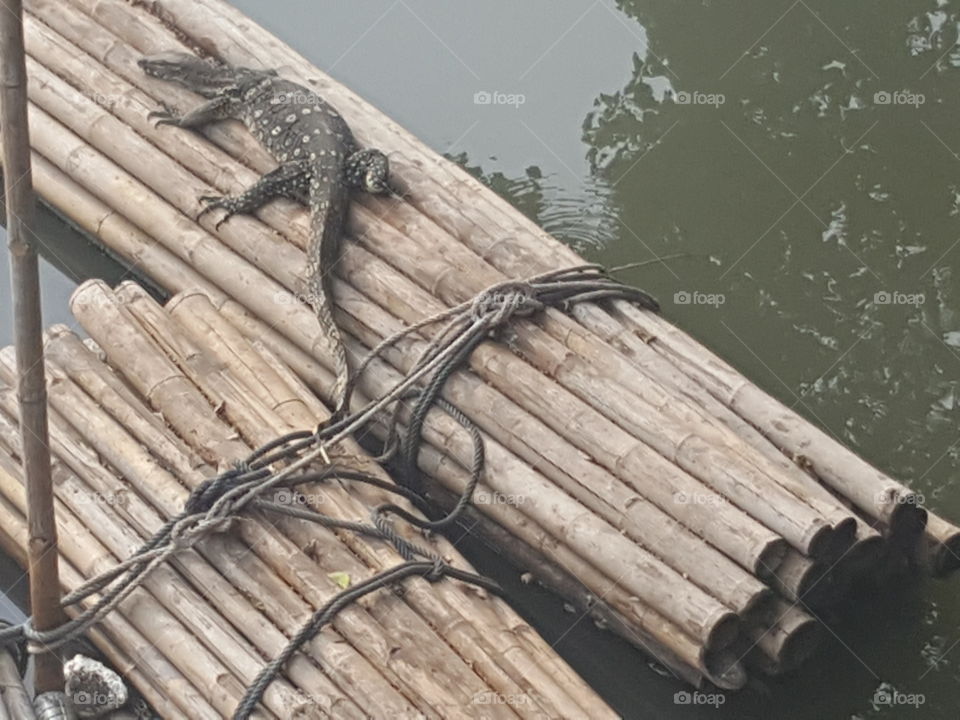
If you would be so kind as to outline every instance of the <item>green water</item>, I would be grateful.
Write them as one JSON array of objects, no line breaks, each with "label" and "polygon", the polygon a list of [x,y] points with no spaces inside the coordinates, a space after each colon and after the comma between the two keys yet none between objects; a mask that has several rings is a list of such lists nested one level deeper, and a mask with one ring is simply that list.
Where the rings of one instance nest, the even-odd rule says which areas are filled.
[{"label": "green water", "polygon": [[[930,507],[960,519],[960,280],[960,50],[957,46],[960,2],[887,0],[617,2],[578,0],[485,1],[371,0],[355,3],[238,0],[238,6],[436,148],[469,167],[541,224],[591,259],[610,265],[680,254],[684,256],[631,272],[628,278],[660,296],[666,314],[790,406],[923,494]],[[676,680],[656,674],[642,654],[565,613],[554,599],[532,592],[522,598],[541,629],[618,711],[629,718],[950,719],[960,718],[960,577],[867,607],[851,617],[827,617],[830,645],[798,675],[729,696],[720,708],[675,704]],[[916,696],[917,705],[879,703],[884,691]],[[63,307],[54,305],[51,319],[66,318]],[[48,286],[70,287],[51,276]]]}]

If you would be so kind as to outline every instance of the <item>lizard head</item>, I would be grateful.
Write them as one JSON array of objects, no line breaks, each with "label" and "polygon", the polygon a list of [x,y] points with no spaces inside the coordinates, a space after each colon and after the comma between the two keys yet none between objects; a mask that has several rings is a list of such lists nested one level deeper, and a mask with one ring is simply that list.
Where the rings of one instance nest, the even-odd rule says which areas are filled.
[{"label": "lizard head", "polygon": [[388,160],[385,154],[378,150],[368,149],[353,153],[347,160],[346,175],[346,181],[349,186],[361,189],[372,194],[387,194],[392,192],[388,182],[389,170]]}]

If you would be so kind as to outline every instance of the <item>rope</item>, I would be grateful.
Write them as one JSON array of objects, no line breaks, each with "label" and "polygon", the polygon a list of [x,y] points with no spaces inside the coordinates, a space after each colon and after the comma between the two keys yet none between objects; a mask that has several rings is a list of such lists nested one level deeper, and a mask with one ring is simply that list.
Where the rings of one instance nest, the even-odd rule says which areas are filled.
[{"label": "rope", "polygon": [[[247,510],[279,514],[388,542],[405,562],[387,569],[335,595],[294,635],[281,653],[265,667],[247,689],[233,720],[247,720],[287,661],[343,609],[368,594],[418,575],[433,583],[449,577],[499,594],[500,586],[485,577],[449,566],[439,555],[402,537],[393,524],[399,520],[427,535],[453,526],[469,506],[486,467],[483,435],[469,417],[441,396],[448,377],[465,363],[475,348],[513,319],[530,316],[548,307],[565,308],[585,300],[624,299],[656,311],[658,303],[646,293],[619,283],[599,265],[588,264],[544,273],[524,281],[507,281],[488,288],[469,301],[443,311],[385,338],[369,352],[343,389],[339,406],[344,409],[314,431],[293,432],[268,442],[233,467],[195,487],[180,514],[168,520],[137,552],[110,570],[89,580],[62,599],[64,607],[72,606],[100,592],[98,600],[69,621],[51,630],[37,631],[29,621],[0,631],[0,647],[29,641],[29,650],[54,649],[87,631],[139,587],[154,568],[211,533],[226,532],[234,519]],[[473,448],[468,481],[448,514],[436,520],[424,519],[389,501],[372,509],[369,523],[337,519],[300,505],[280,503],[263,498],[269,490],[335,480],[368,484],[408,500],[426,515],[430,508],[422,495],[417,465],[422,428],[432,410],[446,413],[469,433]],[[359,377],[392,346],[400,340],[427,327],[442,325],[406,374],[389,392],[353,413],[346,412]],[[327,459],[327,450],[378,418],[386,423],[387,435],[378,462],[398,461],[404,485],[397,486],[364,473],[327,462],[316,470],[317,459]],[[404,401],[413,401],[402,438],[399,430]]]}]

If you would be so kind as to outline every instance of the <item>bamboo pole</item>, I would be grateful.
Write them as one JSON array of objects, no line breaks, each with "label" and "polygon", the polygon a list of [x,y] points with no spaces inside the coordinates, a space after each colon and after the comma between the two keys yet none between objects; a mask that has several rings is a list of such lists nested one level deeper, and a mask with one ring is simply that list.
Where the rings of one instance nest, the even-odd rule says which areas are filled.
[{"label": "bamboo pole", "polygon": [[[105,366],[96,367],[86,350],[72,334],[57,334],[48,344],[53,358],[63,359],[70,375],[96,394],[89,398],[75,392],[64,396],[58,406],[78,429],[85,417],[90,417],[88,435],[96,450],[142,490],[153,505],[167,517],[177,514],[188,493],[149,455],[163,449],[147,418],[149,412],[137,399],[131,403],[118,392]],[[296,598],[284,581],[243,544],[224,537],[206,540],[197,550],[235,586],[214,593],[225,599],[222,609],[233,626],[245,629],[266,656],[276,656],[285,643],[284,635],[258,617],[263,612],[287,634],[294,634],[312,610]],[[331,643],[316,642],[309,646],[313,655],[354,698],[362,699],[367,713],[380,709],[399,714],[416,712],[413,707],[401,699],[365,660],[339,640]],[[328,711],[346,717],[354,716],[353,701],[346,698],[341,690],[311,670],[306,675],[296,659],[291,663],[289,674],[307,694]],[[192,570],[196,586],[212,589],[224,586],[221,578]],[[173,467],[182,466],[190,451],[181,445],[174,450],[180,454],[163,453],[163,463],[174,461]],[[238,595],[255,598],[256,607],[247,608],[231,599]],[[141,419],[123,427],[135,435],[129,436],[116,423],[117,417]],[[193,487],[202,479],[191,472],[186,475],[186,486]],[[79,367],[85,371],[80,378],[73,374]],[[115,417],[109,420],[104,414],[104,409]],[[70,382],[63,380],[63,388],[70,388]]]},{"label": "bamboo pole", "polygon": [[[81,308],[80,308],[75,305],[75,309],[78,313],[79,316],[83,317],[84,314]],[[92,327],[87,329],[93,331],[95,336],[96,336],[96,332],[95,332]],[[102,305],[102,302],[98,304]],[[88,286],[89,288],[89,283]]]},{"label": "bamboo pole", "polygon": [[[114,320],[113,321],[109,321],[111,322],[113,327],[117,327],[118,323]],[[315,591],[311,591],[304,588],[304,592],[305,591],[309,593],[316,594]],[[82,310],[77,312],[79,313],[78,314],[82,316],[83,314]],[[353,517],[361,517],[363,516],[358,514]],[[102,310],[102,303],[97,303],[101,305],[101,312]],[[154,318],[153,323],[158,322]],[[296,582],[297,578],[294,578],[293,582]],[[265,431],[269,432],[269,428]],[[75,307],[77,307],[77,305],[75,302]],[[154,327],[154,330],[156,330],[156,327]],[[129,344],[129,341],[127,341],[127,344]],[[325,508],[326,511],[329,508]],[[439,588],[442,586],[436,586]],[[182,397],[181,399],[181,404],[182,402]],[[302,547],[302,542],[301,545]]]},{"label": "bamboo pole", "polygon": [[[613,517],[623,533],[658,556],[736,612],[745,613],[752,611],[769,596],[769,591],[761,583],[684,527],[598,469],[551,434],[550,430],[533,420],[515,413],[509,400],[502,395],[484,399],[486,387],[480,382],[461,382],[446,395],[449,400],[461,406],[465,398],[472,397],[485,412],[484,418],[474,417],[488,427],[493,418],[500,418],[504,432],[492,433],[498,439],[518,433],[540,438],[539,454],[523,458],[559,483],[565,490],[603,517]],[[188,329],[201,323],[192,333],[197,341],[216,332],[229,333],[229,328],[206,297],[198,293],[189,293],[172,299],[167,308]],[[393,365],[402,372],[408,371],[414,357],[418,355],[421,347],[413,345],[405,348]],[[291,402],[275,391],[264,395],[264,399],[279,398],[280,403]],[[265,377],[266,368],[257,373],[258,378]],[[230,356],[223,356],[222,361],[229,362]],[[513,442],[511,450],[522,443]]]},{"label": "bamboo pole", "polygon": [[[136,544],[148,539],[165,518],[175,515],[188,493],[131,438],[119,424],[106,416],[103,410],[81,391],[60,368],[50,365],[53,405],[62,416],[56,432],[70,440],[72,448],[88,448],[88,441],[76,434],[83,431],[90,440],[88,455],[98,454],[107,459],[131,482],[135,481],[152,507],[148,508],[134,489],[117,485],[111,474],[103,469],[95,473],[74,462],[74,469],[91,488],[94,497],[123,497],[115,511],[131,526],[127,532],[137,533]],[[267,610],[277,595],[278,581],[266,588],[262,585],[230,586],[214,568],[229,575],[229,564],[202,545],[174,558],[174,565],[205,598],[216,599],[216,608],[225,617],[218,624],[242,629],[247,640],[267,657],[277,655],[287,642],[283,632],[263,619],[262,614],[275,615]],[[286,673],[290,679],[324,714],[359,718],[365,714],[327,677],[315,667],[298,657],[290,663]],[[225,654],[224,662],[248,666],[248,672],[239,671],[245,682],[254,676],[261,656],[238,647],[239,638],[219,639],[220,631],[200,634],[209,640],[211,651]],[[245,567],[259,565],[247,546],[241,546],[230,554]],[[393,697],[393,704],[385,702],[379,706],[391,712],[409,712],[413,709]],[[368,682],[365,687],[368,698],[377,696],[378,690],[376,683]],[[298,628],[292,617],[284,629],[291,634]],[[350,662],[341,655],[331,659],[343,664]],[[309,609],[302,608],[301,616],[309,615]],[[229,546],[230,542],[220,542],[218,547]],[[154,507],[162,516],[153,515]]]},{"label": "bamboo pole", "polygon": [[[284,48],[272,38],[261,31],[259,28],[253,27],[245,19],[241,26],[231,27],[223,31],[225,36],[236,37],[247,37],[252,36],[261,39],[265,37],[268,41],[272,43],[272,47],[278,52],[285,53],[289,53],[288,49]],[[528,229],[535,230],[540,237],[535,238],[539,241],[544,240],[548,241],[540,244],[547,248],[540,253],[542,256],[545,252],[556,260],[565,252],[570,256],[569,251],[556,245],[555,241],[553,241],[531,225]],[[323,91],[329,91],[334,95],[344,92],[342,88],[333,84],[324,84]],[[174,15],[181,12],[185,13],[198,12],[209,12],[209,10],[204,11],[197,8],[182,8],[178,7]],[[244,43],[233,42],[229,49],[232,53],[245,52],[241,49]],[[368,119],[369,112],[366,115],[362,114],[358,114],[357,121],[359,125],[369,124]],[[383,126],[387,128],[387,134],[396,133],[397,129],[388,123],[383,123]],[[362,105],[357,99],[348,97],[349,102],[345,101],[345,104]],[[292,60],[292,64],[296,66],[298,60],[301,66],[305,66],[302,60],[293,55]],[[596,316],[595,308],[589,307],[585,307],[583,312],[590,313]],[[231,17],[232,21],[236,22],[236,14],[235,11]],[[132,25],[128,22],[126,30],[130,30]],[[449,170],[445,165],[441,170],[441,172]],[[493,204],[497,206],[497,199],[493,198]],[[251,59],[245,55],[240,55],[246,60]],[[427,196],[437,197],[436,192]],[[637,347],[638,343],[633,343],[631,347]],[[621,337],[630,338],[628,334]],[[231,10],[227,9],[228,17]],[[195,20],[197,15],[191,15]],[[499,207],[502,211],[502,201]],[[516,218],[515,212],[511,217]],[[906,511],[907,515],[913,511]],[[172,5],[180,5],[177,3],[172,3]],[[329,87],[326,85],[332,85],[335,87]],[[469,207],[472,207],[478,203],[475,203]],[[581,313],[577,315],[579,317],[584,313]],[[455,168],[452,172],[457,172]],[[349,96],[348,91],[345,95]],[[481,188],[475,188],[479,191]],[[526,241],[527,237],[522,239]],[[221,23],[218,27],[222,27]],[[369,111],[369,107],[365,109]],[[230,58],[235,60],[237,58]]]},{"label": "bamboo pole", "polygon": [[[3,58],[0,69],[0,110],[8,243],[10,255],[17,371],[17,397],[21,412],[24,473],[28,490],[29,574],[32,623],[37,630],[50,630],[64,620],[59,604],[59,590],[56,522],[54,517],[47,432],[45,383],[43,370],[42,325],[38,262],[36,253],[29,244],[28,235],[33,233],[35,206],[31,176],[29,131],[27,113],[28,94],[22,21],[22,0],[0,0],[0,48]],[[63,688],[62,666],[56,654],[36,647],[34,682],[38,692],[59,691]]]},{"label": "bamboo pole", "polygon": [[[752,494],[753,504],[768,522],[773,522],[803,550],[813,549],[818,555],[827,541],[829,528],[815,518],[809,504],[815,501],[808,498],[802,502],[794,495],[776,486],[764,492],[765,502],[758,504],[760,495]],[[733,492],[742,504],[744,500],[744,486],[751,486],[751,481],[763,482],[751,464],[738,466],[737,472],[747,478],[739,477],[736,483],[728,482],[728,475],[713,472],[713,463],[702,461],[698,456],[712,451],[709,447],[700,446],[699,450],[690,450],[689,441],[680,456],[699,472],[713,475],[713,481],[722,483],[727,492]],[[294,287],[300,264],[291,264],[292,256],[279,251],[275,244],[269,251],[260,250],[256,254],[246,245],[237,245],[227,231],[226,238],[234,249],[248,257],[263,258],[268,265],[280,269],[273,274],[289,287]],[[181,180],[169,186],[170,175],[180,171],[180,166],[158,167],[151,172],[150,184],[159,187],[166,185],[178,196],[175,202],[181,206],[195,207],[194,196],[184,197],[183,192],[187,185]],[[606,395],[589,386],[578,387],[585,399],[594,400],[601,395],[619,408],[620,417],[625,413],[631,417],[637,412],[624,402],[620,385],[615,388],[608,380],[598,378],[605,389]],[[93,131],[106,131],[105,121],[109,126],[109,121],[103,118],[91,127],[90,121],[78,118],[75,128],[79,130],[81,125]],[[122,125],[111,129],[109,135],[125,130]],[[658,448],[663,452],[671,452],[669,447],[661,444]],[[247,244],[250,233],[242,232],[243,242]],[[663,439],[659,432],[653,435],[654,442]],[[108,151],[114,144],[104,142],[103,147]],[[769,503],[773,505],[771,512],[765,512]],[[97,107],[90,112],[104,114]],[[580,375],[573,374],[573,381],[579,380]],[[805,529],[801,529],[802,523],[809,523]],[[852,536],[852,530],[848,527],[846,533]],[[128,24],[124,29],[134,29]],[[726,438],[732,441],[736,436]]]},{"label": "bamboo pole", "polygon": [[[217,35],[226,45],[219,49],[227,54],[234,53],[236,62],[240,57],[246,63],[255,65],[259,64],[259,59],[251,56],[242,43],[237,38],[253,35],[268,42],[273,52],[283,55],[284,59],[292,59],[291,66],[299,68],[309,67],[302,59],[289,52],[292,58],[287,58],[288,50],[257,28],[246,25],[241,29],[229,23],[222,23],[217,27],[221,32]],[[358,112],[356,119],[358,126],[372,131],[370,118],[379,114],[374,110],[366,106],[348,91],[332,82],[326,81],[323,85],[323,91],[330,91],[332,97],[341,98],[346,106],[354,106],[349,110],[357,110],[358,106],[363,108],[362,112]],[[179,2],[170,2],[165,6],[171,17],[198,21],[208,16],[216,2],[206,3],[199,3],[189,6]],[[408,142],[420,151],[426,151],[416,140],[408,137],[392,124],[385,123],[387,140],[380,140],[389,146],[398,142]],[[597,350],[590,358],[600,363],[601,372],[610,376],[616,369],[616,354],[611,354],[602,350],[594,343]],[[131,23],[126,23],[121,32],[129,41],[140,40],[144,37],[144,32]],[[825,503],[830,504],[830,500],[821,495],[810,497],[805,488],[794,485],[788,486],[795,490],[799,490],[805,502],[814,504]],[[560,337],[569,337],[571,327],[566,319],[557,313],[554,320],[561,325]],[[847,522],[848,526],[846,532],[848,536],[852,533],[849,514],[844,514],[842,509],[833,504],[832,510]],[[407,229],[407,218],[400,209],[396,214]],[[625,366],[621,363],[620,368],[629,371],[636,372],[637,368]],[[236,14],[225,9],[232,23]],[[410,233],[416,237],[422,237],[422,232]],[[431,273],[431,281],[435,282],[436,275]],[[735,438],[727,438],[732,442],[736,442]],[[421,262],[418,267],[426,268]],[[582,332],[581,339],[587,339]],[[364,232],[357,232],[361,237]],[[458,291],[464,292],[461,286]],[[477,273],[470,274],[479,277]]]},{"label": "bamboo pole", "polygon": [[[765,558],[764,564],[768,565],[775,564],[770,558]],[[769,540],[767,546],[761,546],[761,552],[766,552],[769,548]],[[243,284],[249,287],[254,284],[250,281],[245,281]],[[671,497],[671,501],[669,501],[674,507],[676,510],[676,503],[672,502],[672,495]],[[308,316],[308,321],[312,324],[316,324],[312,322],[312,317]],[[196,253],[191,253],[194,259],[198,258],[197,257]],[[214,263],[222,268],[223,266],[220,262]],[[259,287],[262,295],[263,288],[262,284]],[[694,512],[698,509],[691,507],[690,510]],[[250,293],[245,293],[245,296],[250,296]],[[638,458],[637,461],[642,460],[642,458]],[[266,255],[270,253],[262,253]],[[261,301],[264,300],[261,296]],[[261,307],[264,304],[261,302]],[[269,308],[269,305],[265,306]],[[735,522],[733,526],[736,526]],[[767,562],[768,559],[771,562]],[[276,309],[275,307],[272,309]],[[268,298],[269,300],[269,293]]]},{"label": "bamboo pole", "polygon": [[[248,399],[255,397],[261,402],[277,407],[282,417],[294,425],[316,422],[316,416],[299,400],[292,387],[272,372],[262,356],[263,348],[256,352],[238,330],[222,320],[204,296],[194,294],[183,298],[173,298],[167,311],[178,320],[196,342],[203,344],[204,349],[230,370],[248,392],[243,395]],[[489,643],[490,631],[461,633],[462,628],[471,628],[470,619],[476,613],[452,612],[434,602],[427,615],[435,625],[442,619],[442,627],[448,628],[443,634],[455,644],[458,651],[478,666],[486,665],[488,674],[493,678],[500,674],[502,669],[488,659],[504,652],[503,645],[494,650]],[[128,298],[130,290],[142,302],[146,301],[141,291],[132,286],[124,286],[120,292],[121,297]],[[508,696],[517,692],[515,686],[498,684],[497,690],[501,695]],[[524,661],[524,675],[540,668],[541,664]],[[301,531],[301,538],[293,537],[298,543],[310,541]],[[517,663],[515,658],[509,665],[499,663],[508,670]],[[446,594],[441,586],[433,592],[442,596]],[[375,503],[378,499],[370,497],[367,502]],[[540,682],[541,688],[546,680],[546,675]],[[328,416],[327,410],[323,409],[323,417]],[[488,627],[497,627],[494,620]],[[507,678],[499,678],[499,683],[505,682]],[[275,432],[280,430],[279,426],[273,426]],[[451,553],[452,546],[444,550]],[[476,649],[486,649],[478,654]]]},{"label": "bamboo pole", "polygon": [[[242,694],[245,684],[253,680],[259,668],[258,658],[219,616],[210,603],[214,599],[193,590],[167,566],[160,566],[144,579],[143,586],[130,596],[150,605],[177,625],[184,636],[196,638],[187,645],[195,645],[188,656],[175,650],[173,657],[198,679],[213,670],[217,671],[216,682],[205,687],[221,713],[228,714]],[[59,506],[67,511],[72,522],[88,529],[101,549],[93,556],[81,554],[74,557],[68,547],[64,554],[88,576],[107,569],[139,547],[142,539],[118,519],[121,514],[130,513],[130,521],[156,529],[161,524],[159,518],[132,499],[129,488],[89,459],[96,455],[68,432],[60,418],[53,427],[58,436],[53,441],[54,451],[71,471],[64,471],[58,476]],[[293,708],[304,705],[304,700],[284,681],[272,685],[264,702],[273,712],[271,716],[282,718]],[[92,485],[86,485],[76,473],[79,469],[90,477]],[[9,407],[0,389],[0,401],[8,411]],[[178,646],[162,645],[166,652]],[[10,367],[0,366],[5,376]],[[79,526],[66,524],[73,532]]]},{"label": "bamboo pole", "polygon": [[[101,645],[108,657],[120,659],[134,657],[147,676],[164,688],[161,700],[153,705],[159,712],[170,706],[173,697],[184,717],[217,719],[222,713],[213,707],[215,693],[202,683],[196,684],[165,659],[172,647],[177,648],[173,653],[191,653],[192,638],[166,615],[160,612],[144,592],[139,590],[121,604],[117,612],[108,615],[100,625],[109,640]],[[74,564],[61,545],[65,588],[76,589],[96,571],[90,568],[108,557],[109,553],[75,517],[58,501],[58,520],[65,533],[69,530],[74,541],[69,552],[78,555],[78,565]],[[25,510],[22,482],[0,466],[0,492],[6,501],[0,512],[6,512],[2,526],[4,534],[21,535],[22,516]],[[13,449],[0,447],[0,459],[11,456]],[[144,695],[154,703],[149,686],[143,686]],[[214,676],[206,679],[212,686],[219,682]],[[5,442],[10,436],[0,434],[0,440]],[[206,671],[214,671],[217,666],[211,665]],[[7,418],[0,412],[0,419]],[[116,665],[122,668],[125,663]]]},{"label": "bamboo pole", "polygon": [[795,604],[791,604],[779,599],[775,615],[776,622],[768,626],[761,626],[750,630],[747,635],[751,642],[749,649],[753,658],[767,674],[780,674],[794,670],[813,655],[821,644],[824,637],[823,627],[812,617],[803,611]]}]

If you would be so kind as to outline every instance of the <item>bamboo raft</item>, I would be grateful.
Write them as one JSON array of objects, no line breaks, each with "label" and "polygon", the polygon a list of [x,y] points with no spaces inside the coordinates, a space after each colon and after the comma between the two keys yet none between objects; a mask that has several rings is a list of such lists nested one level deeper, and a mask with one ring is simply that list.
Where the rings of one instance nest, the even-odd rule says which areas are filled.
[{"label": "bamboo raft", "polygon": [[[303,208],[282,200],[214,229],[214,216],[196,222],[200,196],[237,192],[275,164],[240,126],[225,122],[199,134],[151,126],[146,115],[163,101],[185,109],[197,103],[191,94],[142,75],[135,62],[140,56],[167,50],[194,51],[240,65],[270,67],[322,94],[343,114],[362,143],[386,150],[405,201],[365,196],[354,201],[335,287],[338,321],[356,358],[401,328],[466,300],[493,284],[584,262],[484,187],[221,0],[162,0],[148,4],[109,0],[29,0],[26,24],[35,184],[45,202],[172,296],[164,314],[131,284],[116,291],[88,283],[75,296],[72,310],[114,368],[97,382],[65,366],[51,382],[51,396],[62,378],[89,410],[75,416],[73,442],[93,447],[117,473],[99,473],[105,488],[129,480],[135,493],[159,493],[148,461],[110,457],[106,441],[84,423],[101,403],[115,424],[161,455],[161,468],[188,488],[209,468],[230,460],[293,421],[316,422],[333,385],[331,355],[310,309],[300,300],[308,224]],[[750,666],[771,674],[793,670],[816,650],[821,629],[809,611],[844,601],[857,581],[914,565],[942,578],[960,568],[960,529],[921,506],[917,494],[875,468],[770,396],[666,320],[622,301],[578,304],[567,314],[552,310],[513,322],[504,337],[482,343],[443,393],[484,431],[487,471],[467,523],[504,557],[604,625],[656,657],[688,682],[734,689],[744,686]],[[430,412],[418,461],[432,500],[449,507],[466,484],[472,449],[469,433],[443,412]],[[410,367],[432,332],[428,329],[393,348],[360,381],[366,398],[382,397]],[[214,433],[198,445],[194,417],[183,418],[176,387],[191,383],[225,415],[242,440]],[[233,680],[241,682],[291,627],[277,619],[271,646],[237,637]],[[227,582],[277,591],[303,578],[266,569]],[[180,658],[154,657],[155,665],[137,670],[146,685],[172,673],[186,673]],[[557,704],[553,691],[587,692],[542,670],[537,695]],[[131,315],[163,351],[131,353]],[[183,681],[210,704],[214,686],[224,704],[229,691],[193,675]],[[238,379],[224,380],[191,354],[200,346]],[[262,355],[254,371],[225,349],[245,343]],[[167,422],[127,409],[120,401],[153,407]],[[88,536],[93,518],[74,515],[76,532]],[[389,696],[384,666],[367,668]],[[68,565],[68,584],[94,570]],[[237,382],[256,398],[256,408],[238,394]],[[185,369],[172,380],[164,357]],[[488,654],[485,666],[493,673],[501,658]],[[299,536],[273,537],[279,549]],[[329,672],[319,660],[302,671]],[[16,528],[17,503],[5,505]],[[291,688],[313,675],[285,678]],[[123,628],[145,632],[131,617]],[[338,625],[347,643],[361,642]],[[121,559],[125,543],[108,550]],[[278,683],[274,703],[288,689]],[[165,495],[163,513],[176,507]],[[421,698],[436,689],[416,687]],[[585,695],[569,702],[599,702]],[[224,345],[204,345],[208,335]]]},{"label": "bamboo raft", "polygon": [[[211,474],[209,466],[244,459],[252,448],[290,430],[309,428],[326,414],[322,405],[265,347],[255,347],[200,294],[176,296],[165,311],[138,286],[127,282],[114,292],[96,280],[78,289],[73,306],[86,331],[100,342],[91,349],[63,325],[51,328],[45,339],[51,406],[50,422],[58,519],[63,538],[61,564],[66,588],[124,559],[182,506],[188,492]],[[359,580],[397,561],[396,554],[379,544],[298,521],[254,516],[229,533],[218,534],[177,556],[173,567],[160,566],[103,625],[103,647],[118,669],[138,671],[131,679],[164,717],[211,718],[229,716],[242,690],[312,611],[341,589],[340,578]],[[613,717],[601,701],[505,603],[455,583],[405,583],[403,596],[385,591],[338,614],[330,634],[322,633],[267,692],[265,717]],[[15,553],[24,528],[22,487],[17,479],[16,405],[12,387],[12,353],[0,350],[0,507],[4,548]],[[309,503],[345,520],[363,517],[362,500],[376,505],[389,497],[374,487],[350,493],[338,485],[299,488]],[[346,449],[343,461],[386,477],[356,447]],[[467,565],[449,543],[440,539],[436,550],[459,564]]]}]

